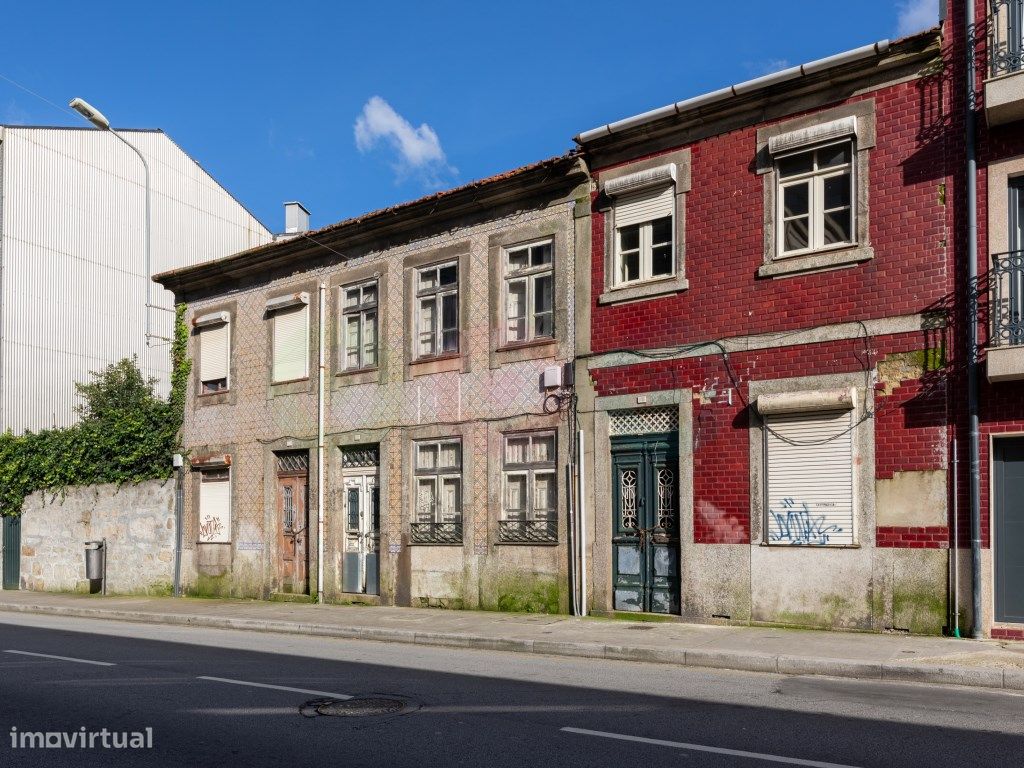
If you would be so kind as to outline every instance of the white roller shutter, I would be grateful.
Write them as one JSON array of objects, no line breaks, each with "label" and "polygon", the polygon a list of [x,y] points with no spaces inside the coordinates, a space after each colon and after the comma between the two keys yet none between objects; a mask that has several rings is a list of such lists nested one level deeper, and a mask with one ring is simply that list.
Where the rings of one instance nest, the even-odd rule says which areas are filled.
[{"label": "white roller shutter", "polygon": [[226,543],[231,541],[230,526],[230,478],[207,479],[206,473],[201,473],[200,486],[199,532],[199,541],[205,543]]},{"label": "white roller shutter", "polygon": [[765,417],[765,439],[768,518],[767,523],[769,544],[816,546],[854,544],[853,473],[853,410],[827,412],[779,414]]},{"label": "white roller shutter", "polygon": [[653,220],[672,215],[674,208],[674,186],[667,186],[660,190],[648,190],[641,192],[622,196],[616,199],[614,210],[615,227],[621,227],[648,222]]},{"label": "white roller shutter", "polygon": [[201,381],[206,382],[229,378],[230,342],[230,323],[223,323],[206,327],[200,330],[199,342],[200,350],[200,375]]},{"label": "white roller shutter", "polygon": [[273,345],[273,381],[280,382],[301,379],[308,376],[308,305],[300,305],[295,307],[279,310],[274,314]]}]

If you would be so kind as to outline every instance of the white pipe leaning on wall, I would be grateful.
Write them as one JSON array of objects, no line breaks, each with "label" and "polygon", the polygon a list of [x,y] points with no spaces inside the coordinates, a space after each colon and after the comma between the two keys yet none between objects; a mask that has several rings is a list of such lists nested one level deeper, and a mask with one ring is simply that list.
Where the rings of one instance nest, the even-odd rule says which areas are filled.
[{"label": "white pipe leaning on wall", "polygon": [[324,578],[324,531],[325,527],[324,470],[325,436],[324,431],[325,373],[325,300],[326,286],[322,281],[319,285],[318,318],[318,412],[317,445],[317,601],[322,604],[324,600],[323,582]]},{"label": "white pipe leaning on wall", "polygon": [[585,465],[584,452],[584,434],[582,430],[578,430],[577,434],[578,440],[577,450],[578,462],[578,492],[577,515],[579,531],[578,539],[580,550],[580,602],[581,606],[580,615],[587,616],[587,604],[586,537],[585,508],[584,493],[585,489],[584,472]]}]

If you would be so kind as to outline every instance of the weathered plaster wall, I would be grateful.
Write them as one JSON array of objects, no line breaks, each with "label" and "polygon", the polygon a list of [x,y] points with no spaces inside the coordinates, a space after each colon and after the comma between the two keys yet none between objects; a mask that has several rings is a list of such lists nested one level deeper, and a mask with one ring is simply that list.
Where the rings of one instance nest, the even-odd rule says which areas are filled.
[{"label": "weathered plaster wall", "polygon": [[46,591],[89,591],[85,568],[84,541],[107,539],[107,593],[136,594],[168,594],[172,590],[175,540],[174,519],[174,487],[172,481],[148,481],[137,485],[107,485],[75,487],[58,496],[37,492],[26,498],[22,512],[22,587],[29,590]]}]

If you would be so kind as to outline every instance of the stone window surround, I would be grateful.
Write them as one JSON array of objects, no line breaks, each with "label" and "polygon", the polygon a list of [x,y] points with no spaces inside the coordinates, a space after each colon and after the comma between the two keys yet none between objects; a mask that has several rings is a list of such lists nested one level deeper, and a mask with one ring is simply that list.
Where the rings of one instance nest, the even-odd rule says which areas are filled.
[{"label": "stone window surround", "polygon": [[[872,259],[875,253],[870,244],[869,213],[869,152],[876,144],[875,100],[871,98],[787,120],[756,130],[756,174],[763,176],[764,250],[763,264],[756,273],[760,277],[774,278],[846,267]],[[779,135],[840,119],[855,116],[857,123],[857,134],[855,142],[854,181],[856,191],[855,212],[856,244],[848,247],[830,248],[798,256],[782,257],[777,256],[778,241],[776,229],[777,207],[776,191],[777,181],[774,160],[769,151],[769,139]]]},{"label": "stone window surround", "polygon": [[262,316],[265,322],[266,332],[266,376],[267,400],[283,395],[310,393],[313,391],[314,371],[318,357],[318,301],[319,282],[314,279],[282,286],[276,286],[265,294],[264,302],[279,296],[303,292],[309,294],[307,348],[307,376],[294,380],[274,383],[273,378],[273,353],[274,311],[263,310]]},{"label": "stone window surround", "polygon": [[[568,302],[558,300],[568,295],[568,259],[574,258],[569,248],[569,222],[561,216],[550,220],[516,226],[491,235],[488,239],[490,340],[489,347],[489,367],[495,369],[513,362],[551,358],[561,360],[568,359],[567,341],[568,313]],[[554,278],[553,292],[554,304],[554,338],[520,343],[505,344],[503,335],[505,304],[503,299],[505,276],[505,253],[517,245],[547,239],[552,239],[552,262]]]},{"label": "stone window surround", "polygon": [[1009,233],[1008,188],[1010,181],[1024,176],[1024,154],[989,164],[987,173],[988,229],[988,258],[985,264],[979,266],[979,271],[983,272],[991,266],[993,254],[1009,251]]},{"label": "stone window surround", "polygon": [[[575,438],[568,433],[567,425],[561,421],[557,413],[550,416],[530,415],[515,416],[500,422],[491,423],[488,435],[488,455],[499,458],[488,462],[488,513],[487,517],[488,539],[490,545],[504,547],[537,547],[546,548],[563,546],[568,540],[568,490],[564,487],[565,467],[568,462],[568,441]],[[558,523],[558,542],[501,542],[499,536],[499,522],[502,518],[503,492],[504,441],[507,435],[541,431],[554,431],[556,440],[556,512]]]},{"label": "stone window surround", "polygon": [[[611,304],[664,296],[681,292],[689,288],[686,276],[686,219],[685,208],[686,194],[691,190],[691,149],[685,148],[601,171],[599,177],[602,191],[597,200],[597,207],[604,215],[604,284],[597,300],[599,304]],[[675,263],[675,274],[619,288],[614,288],[612,278],[615,268],[615,239],[614,200],[603,193],[604,185],[610,180],[675,162],[676,168],[673,244]]]},{"label": "stone window surround", "polygon": [[194,531],[198,532],[199,521],[201,512],[200,501],[201,472],[206,469],[222,468],[226,466],[230,471],[231,490],[230,495],[230,542],[203,542],[196,539],[194,545],[198,547],[213,548],[228,548],[232,552],[237,541],[237,516],[235,512],[236,489],[238,486],[236,453],[234,444],[209,444],[190,448],[190,454],[195,457],[222,455],[229,457],[227,465],[190,464],[188,474],[191,480],[191,487],[189,495],[192,505],[191,514],[194,524]]},{"label": "stone window surround", "polygon": [[[387,381],[389,361],[387,352],[388,290],[388,261],[381,258],[353,267],[346,267],[330,280],[329,286],[327,331],[330,335],[325,344],[331,356],[332,390],[355,384],[378,383]],[[348,371],[343,366],[344,356],[342,303],[345,287],[368,282],[377,279],[378,297],[377,302],[377,366]]]},{"label": "stone window surround", "polygon": [[[439,424],[405,428],[401,435],[403,463],[402,472],[405,477],[402,521],[402,536],[407,546],[420,547],[462,547],[467,553],[472,552],[474,540],[473,478],[475,458],[471,449],[473,442],[473,431],[479,425],[473,421],[454,425]],[[419,442],[445,439],[458,439],[461,443],[461,517],[463,529],[463,541],[458,544],[413,543],[411,539],[411,524],[415,518],[417,495],[417,477],[415,471],[416,447]]]},{"label": "stone window surround", "polygon": [[750,547],[759,546],[781,551],[793,549],[787,546],[771,545],[767,543],[764,476],[765,458],[764,421],[756,406],[756,398],[762,395],[771,394],[833,390],[853,387],[855,391],[853,421],[854,507],[854,544],[800,547],[804,549],[827,550],[857,549],[874,540],[875,524],[875,481],[874,418],[864,419],[864,413],[874,410],[874,390],[870,383],[866,384],[863,371],[793,378],[753,381],[749,382],[748,397],[749,403],[750,533]]},{"label": "stone window surround", "polygon": [[193,340],[191,359],[196,363],[192,366],[193,402],[193,409],[222,404],[233,405],[237,403],[238,386],[237,351],[236,347],[238,312],[237,301],[231,301],[194,307],[190,320],[203,315],[219,312],[227,312],[229,316],[229,389],[217,392],[203,394],[200,376],[200,352],[202,329],[192,327],[190,334]]},{"label": "stone window surround", "polygon": [[[404,311],[405,350],[404,379],[408,382],[417,376],[443,372],[460,371],[467,374],[470,370],[470,358],[468,324],[470,309],[469,281],[470,259],[470,242],[467,240],[405,257],[403,264],[405,294]],[[438,356],[417,360],[415,354],[417,337],[416,328],[416,276],[419,268],[450,261],[458,261],[459,353]]]}]

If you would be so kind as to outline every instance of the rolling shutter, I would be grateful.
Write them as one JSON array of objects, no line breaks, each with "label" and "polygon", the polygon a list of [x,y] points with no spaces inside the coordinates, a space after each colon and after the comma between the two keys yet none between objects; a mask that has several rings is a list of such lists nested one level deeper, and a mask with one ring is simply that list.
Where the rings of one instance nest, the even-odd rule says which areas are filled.
[{"label": "rolling shutter", "polygon": [[815,546],[854,544],[853,475],[853,410],[780,414],[765,417],[765,436],[767,499],[767,528],[769,544]]},{"label": "rolling shutter", "polygon": [[622,227],[651,221],[664,217],[673,215],[674,206],[674,191],[675,187],[670,185],[659,190],[648,190],[628,195],[624,195],[616,199],[614,211],[615,227]]},{"label": "rolling shutter", "polygon": [[201,381],[206,382],[229,378],[230,341],[230,323],[223,323],[200,329],[200,375]]},{"label": "rolling shutter", "polygon": [[201,473],[200,487],[199,532],[199,541],[205,543],[230,543],[230,475],[226,470],[221,472]]},{"label": "rolling shutter", "polygon": [[301,379],[308,376],[308,305],[302,305],[277,311],[274,315],[273,342],[273,381],[280,382]]}]

